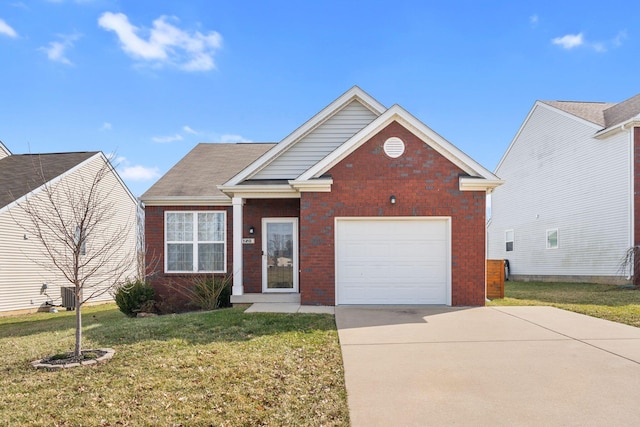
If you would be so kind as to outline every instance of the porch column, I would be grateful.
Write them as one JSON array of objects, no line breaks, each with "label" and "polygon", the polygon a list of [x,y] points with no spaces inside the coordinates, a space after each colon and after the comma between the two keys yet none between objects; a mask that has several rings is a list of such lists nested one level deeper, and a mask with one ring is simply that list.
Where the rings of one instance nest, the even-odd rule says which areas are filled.
[{"label": "porch column", "polygon": [[232,295],[244,295],[243,280],[243,246],[242,242],[243,230],[243,198],[239,197],[232,197],[233,215],[233,278]]}]

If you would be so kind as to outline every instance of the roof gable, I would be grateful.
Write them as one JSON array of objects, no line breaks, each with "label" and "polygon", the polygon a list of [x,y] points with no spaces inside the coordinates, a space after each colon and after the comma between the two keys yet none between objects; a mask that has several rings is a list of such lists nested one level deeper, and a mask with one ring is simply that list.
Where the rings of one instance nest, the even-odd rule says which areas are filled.
[{"label": "roof gable", "polygon": [[46,183],[50,182],[73,169],[92,157],[101,153],[97,152],[79,152],[73,153],[30,154],[20,155],[13,155],[0,159],[0,196],[0,209],[16,201],[31,192],[36,190]]},{"label": "roof gable", "polygon": [[0,159],[7,157],[11,155],[11,153],[5,145],[0,141]]},{"label": "roof gable", "polygon": [[[375,116],[382,114],[386,109],[385,107],[357,86],[354,86],[302,125],[270,150],[224,184],[226,186],[238,185],[243,181],[252,178],[269,165],[276,161],[276,159],[288,152],[292,146],[302,141],[314,131],[318,129],[324,124],[332,125],[329,120],[335,116],[336,120],[342,116],[339,114],[343,109],[346,112],[357,109],[361,110],[358,106],[351,103],[356,101]],[[322,158],[327,153],[321,154],[326,148],[316,156]],[[267,176],[273,179],[274,175],[262,175]],[[348,140],[348,135],[345,135],[344,141]],[[305,142],[312,142],[311,138]]]},{"label": "roof gable", "polygon": [[375,119],[378,115],[370,110],[357,99],[354,99],[334,114],[274,158],[256,173],[252,175],[249,179],[294,179],[334,150]]},{"label": "roof gable", "polygon": [[408,112],[398,105],[394,105],[342,145],[315,165],[309,169],[295,181],[298,182],[320,178],[326,172],[392,122],[396,121],[406,128],[451,162],[467,173],[471,177],[496,183],[500,182],[499,178],[431,129]]}]

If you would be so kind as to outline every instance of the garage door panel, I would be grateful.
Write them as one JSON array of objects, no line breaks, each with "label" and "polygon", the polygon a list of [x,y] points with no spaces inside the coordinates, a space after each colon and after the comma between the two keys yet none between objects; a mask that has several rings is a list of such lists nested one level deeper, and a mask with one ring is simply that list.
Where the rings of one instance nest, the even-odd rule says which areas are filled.
[{"label": "garage door panel", "polygon": [[448,295],[450,272],[448,220],[424,218],[420,220],[401,218],[390,220],[361,219],[355,220],[338,220],[336,228],[336,253],[338,304],[448,304]]}]

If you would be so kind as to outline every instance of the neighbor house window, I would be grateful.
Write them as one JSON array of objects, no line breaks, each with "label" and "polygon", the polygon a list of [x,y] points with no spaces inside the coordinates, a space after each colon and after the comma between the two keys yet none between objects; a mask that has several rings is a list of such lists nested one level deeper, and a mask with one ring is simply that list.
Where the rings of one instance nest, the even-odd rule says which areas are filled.
[{"label": "neighbor house window", "polygon": [[167,272],[226,272],[226,211],[202,211],[200,212],[165,212],[165,263]]},{"label": "neighbor house window", "polygon": [[77,247],[78,243],[80,243],[80,255],[86,255],[86,237],[83,235],[86,233],[82,232],[82,231],[80,226],[76,226],[75,232],[74,235],[74,243]]},{"label": "neighbor house window", "polygon": [[507,230],[506,229],[505,234],[506,251],[513,251],[514,249],[514,231],[512,230]]},{"label": "neighbor house window", "polygon": [[546,248],[549,249],[554,249],[558,247],[558,230],[556,229],[546,230]]}]

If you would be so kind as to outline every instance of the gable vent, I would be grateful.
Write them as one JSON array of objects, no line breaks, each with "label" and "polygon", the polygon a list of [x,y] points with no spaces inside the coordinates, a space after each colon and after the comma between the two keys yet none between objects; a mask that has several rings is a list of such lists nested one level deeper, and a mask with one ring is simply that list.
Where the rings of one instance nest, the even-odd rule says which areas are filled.
[{"label": "gable vent", "polygon": [[405,149],[405,145],[403,141],[399,138],[395,137],[391,137],[384,142],[383,148],[386,155],[392,158],[398,158],[403,154]]}]

